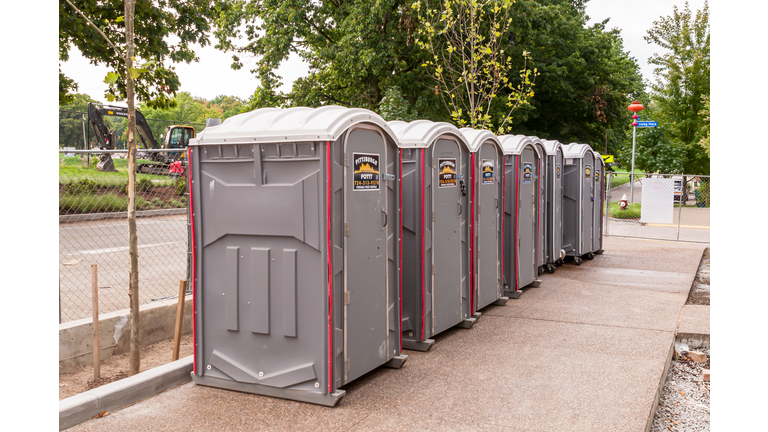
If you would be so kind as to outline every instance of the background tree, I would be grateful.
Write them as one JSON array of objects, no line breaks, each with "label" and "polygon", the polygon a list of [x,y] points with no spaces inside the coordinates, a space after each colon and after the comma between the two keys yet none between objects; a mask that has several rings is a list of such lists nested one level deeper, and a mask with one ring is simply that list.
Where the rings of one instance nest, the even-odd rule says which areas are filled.
[{"label": "background tree", "polygon": [[[67,98],[71,102],[60,106],[59,122],[59,147],[74,147],[82,150],[84,143],[82,113],[87,112],[87,106],[89,102],[97,103],[97,101],[85,94],[74,93]],[[86,128],[90,127],[86,120]]]},{"label": "background tree", "polygon": [[[470,0],[440,1],[418,0],[411,6],[418,14],[419,26],[416,33],[416,44],[428,53],[428,59],[422,64],[435,83],[435,93],[440,95],[444,106],[458,127],[466,126],[482,129],[491,129],[500,134],[508,131],[513,111],[526,104],[533,95],[533,88],[537,71],[528,69],[527,64],[529,55],[527,51],[523,52],[524,64],[521,71],[514,68],[511,55],[505,51],[505,41],[511,21],[510,12],[513,0]],[[504,91],[504,104],[498,102]]]},{"label": "background tree", "polygon": [[705,1],[704,8],[693,15],[687,1],[682,12],[674,5],[672,15],[659,18],[644,38],[649,43],[656,44],[666,52],[659,54],[655,54],[649,58],[649,63],[655,65],[654,72],[657,81],[651,85],[651,97],[659,109],[659,120],[666,122],[670,129],[670,135],[686,145],[700,139],[699,135],[704,126],[704,118],[700,113],[705,107],[702,97],[710,95],[710,35],[708,2]]},{"label": "background tree", "polygon": [[[426,58],[425,53],[413,43],[416,21],[410,7],[412,0],[384,0],[373,2],[366,0],[325,1],[305,0],[241,0],[233,3],[233,8],[224,11],[217,34],[219,48],[233,51],[233,68],[245,66],[247,57],[256,58],[251,70],[260,80],[260,85],[248,105],[248,110],[266,106],[318,106],[332,104],[350,107],[360,107],[377,111],[388,88],[398,86],[403,97],[424,119],[445,120],[449,118],[439,107],[439,100],[434,93],[434,85],[420,66]],[[287,94],[280,94],[281,77],[276,74],[277,67],[294,52],[310,65],[308,76],[298,79]],[[247,42],[237,44],[237,38],[242,38]]]},{"label": "background tree", "polygon": [[[172,63],[198,61],[191,44],[208,45],[213,23],[220,13],[229,3],[223,0],[207,1],[167,0],[159,3],[148,0],[138,0],[136,4],[136,58],[155,62],[155,67],[135,78],[137,98],[155,108],[173,106],[173,97],[181,85]],[[67,4],[67,0],[59,0],[59,62],[68,61],[71,47],[77,47],[93,65],[105,64],[118,76],[104,96],[109,100],[124,100],[127,90],[127,84],[122,55],[116,52],[99,33],[100,31],[120,47],[125,44],[124,0],[70,0],[72,4],[80,10],[95,24],[93,28]],[[60,71],[59,78],[59,92],[60,104],[67,104],[72,93],[77,90],[77,84]]]},{"label": "background tree", "polygon": [[518,110],[512,133],[537,136],[546,139],[555,139],[565,143],[576,142],[589,144],[595,149],[604,154],[607,131],[608,154],[616,154],[631,135],[626,108],[633,99],[647,100],[637,62],[624,50],[620,29],[607,30],[608,20],[588,26],[584,0],[517,0],[512,7],[510,31],[511,46],[508,50],[518,62],[517,67],[522,67],[519,55],[523,50],[529,50],[540,75],[537,79],[535,95],[528,105]]}]

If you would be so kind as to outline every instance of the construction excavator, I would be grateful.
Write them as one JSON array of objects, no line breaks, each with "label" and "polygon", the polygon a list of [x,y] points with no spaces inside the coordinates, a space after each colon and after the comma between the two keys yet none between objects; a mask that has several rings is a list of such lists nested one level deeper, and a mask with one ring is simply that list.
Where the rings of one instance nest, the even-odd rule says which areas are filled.
[{"label": "construction excavator", "polygon": [[[136,125],[141,143],[144,149],[184,149],[188,147],[189,139],[195,137],[195,129],[189,126],[173,125],[166,127],[162,147],[156,140],[144,116],[140,111],[136,109]],[[124,107],[88,103],[88,121],[92,125],[100,149],[115,149],[115,129],[109,129],[104,122],[103,116],[128,117],[128,109]],[[140,173],[170,175],[180,175],[184,173],[186,162],[186,151],[182,152],[149,152],[145,158],[153,162],[138,163],[136,171]],[[97,165],[97,169],[101,171],[116,171],[112,157],[110,153],[103,153]]]}]

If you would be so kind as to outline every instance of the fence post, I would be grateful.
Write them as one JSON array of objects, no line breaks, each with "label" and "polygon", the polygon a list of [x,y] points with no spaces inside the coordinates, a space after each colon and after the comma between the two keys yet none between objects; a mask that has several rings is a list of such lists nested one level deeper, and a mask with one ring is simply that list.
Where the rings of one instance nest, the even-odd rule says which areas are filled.
[{"label": "fence post", "polygon": [[92,326],[93,330],[93,353],[94,373],[93,378],[95,382],[98,382],[100,375],[100,351],[99,328],[98,288],[98,272],[96,263],[91,265],[92,275],[92,298],[93,322]]},{"label": "fence post", "polygon": [[678,220],[677,233],[676,240],[679,241],[680,239],[681,213],[682,215],[683,199],[687,192],[687,187],[686,176],[684,176],[681,185],[681,191],[679,203]]}]

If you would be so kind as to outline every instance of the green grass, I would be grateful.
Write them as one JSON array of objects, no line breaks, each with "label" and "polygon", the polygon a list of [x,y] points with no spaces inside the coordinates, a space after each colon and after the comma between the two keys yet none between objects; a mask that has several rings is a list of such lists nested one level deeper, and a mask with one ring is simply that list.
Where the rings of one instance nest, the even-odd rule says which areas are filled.
[{"label": "green grass", "polygon": [[630,203],[626,210],[621,210],[619,202],[611,202],[609,206],[609,212],[608,216],[619,219],[639,219],[641,214],[641,203]]},{"label": "green grass", "polygon": [[[613,167],[613,171],[616,173],[624,173],[627,175],[611,175],[611,188],[617,187],[626,184],[630,182],[629,170],[626,168]],[[634,172],[636,173],[635,178],[638,179],[645,177],[637,174],[644,174],[642,171],[636,168]]]},{"label": "green grass", "polygon": [[[113,159],[117,172],[103,172],[96,169],[94,161],[98,158],[91,158],[92,166],[84,166],[85,160],[77,157],[59,158],[59,185],[66,185],[79,182],[83,179],[87,179],[93,182],[100,188],[121,188],[127,184],[128,178],[127,161],[124,159]],[[152,174],[147,174],[137,173],[137,183],[144,181],[151,181],[154,186],[173,186],[175,178],[168,176]],[[140,159],[139,163],[152,161]]]}]

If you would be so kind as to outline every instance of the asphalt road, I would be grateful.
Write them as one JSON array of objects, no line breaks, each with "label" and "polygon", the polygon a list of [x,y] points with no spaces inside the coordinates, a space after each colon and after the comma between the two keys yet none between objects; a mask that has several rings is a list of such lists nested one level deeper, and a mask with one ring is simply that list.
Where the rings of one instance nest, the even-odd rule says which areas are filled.
[{"label": "asphalt road", "polygon": [[[60,292],[62,322],[91,317],[91,265],[96,264],[98,268],[99,303],[100,314],[129,308],[128,289],[130,265],[128,247],[128,230],[127,219],[112,219],[88,222],[66,223],[59,224]],[[179,280],[186,280],[187,262],[187,240],[186,215],[176,215],[137,219],[137,233],[139,249],[139,296],[141,304],[149,303],[154,299],[178,294]]]}]

